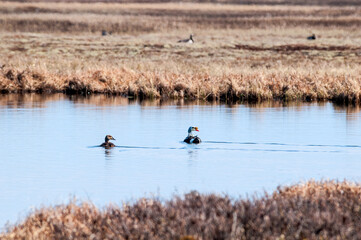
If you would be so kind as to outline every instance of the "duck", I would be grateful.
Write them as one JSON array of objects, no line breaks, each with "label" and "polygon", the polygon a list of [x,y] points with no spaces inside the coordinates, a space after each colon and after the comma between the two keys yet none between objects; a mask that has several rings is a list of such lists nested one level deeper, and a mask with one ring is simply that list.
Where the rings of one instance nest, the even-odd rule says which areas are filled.
[{"label": "duck", "polygon": [[115,139],[110,135],[106,135],[105,138],[105,142],[100,145],[100,146],[105,148],[108,149],[114,147],[116,146],[111,142],[109,141],[112,140],[117,140]]},{"label": "duck", "polygon": [[178,42],[181,43],[190,43],[190,44],[194,43],[193,37],[192,33],[188,39],[179,40]]},{"label": "duck", "polygon": [[185,142],[189,144],[197,144],[201,143],[201,139],[197,136],[195,136],[191,133],[194,131],[199,131],[198,128],[199,127],[191,127],[193,126],[189,127],[188,132],[188,136],[184,139],[184,143]]},{"label": "duck", "polygon": [[105,36],[113,34],[112,33],[112,31],[110,31],[102,30],[102,36]]},{"label": "duck", "polygon": [[313,34],[312,35],[307,37],[308,40],[316,40],[316,36],[317,35]]}]

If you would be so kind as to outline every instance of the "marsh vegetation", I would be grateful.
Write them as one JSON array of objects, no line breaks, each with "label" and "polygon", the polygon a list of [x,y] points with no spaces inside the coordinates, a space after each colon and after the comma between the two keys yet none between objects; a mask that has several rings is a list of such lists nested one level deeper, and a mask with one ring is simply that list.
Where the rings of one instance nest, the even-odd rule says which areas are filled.
[{"label": "marsh vegetation", "polygon": [[212,194],[201,194],[197,192],[192,192],[182,196],[176,196],[166,202],[155,199],[140,199],[132,204],[110,205],[102,209],[95,207],[92,203],[72,201],[68,204],[38,209],[17,226],[10,227],[6,233],[0,235],[2,239],[175,239],[179,240],[212,239],[355,239],[360,238],[361,190],[360,186],[349,182],[335,182],[331,181],[321,182],[310,181],[305,183],[288,187],[280,187],[271,194],[260,197],[233,199],[227,196]]},{"label": "marsh vegetation", "polygon": [[[12,108],[44,108],[63,96],[76,103],[104,107],[108,119],[114,113],[113,128],[123,133],[130,126],[119,124],[119,117],[132,113],[105,109],[109,106],[125,106],[136,99],[151,98],[153,102],[141,102],[141,107],[165,105],[164,98],[180,106],[187,105],[188,100],[205,100],[201,104],[212,104],[219,100],[234,101],[264,102],[253,107],[260,112],[269,107],[288,105],[287,101],[298,100],[304,101],[329,100],[341,103],[361,103],[361,14],[360,1],[352,0],[337,2],[332,0],[302,1],[247,0],[242,6],[233,0],[188,2],[182,4],[166,0],[156,3],[146,0],[142,3],[125,0],[122,5],[113,1],[97,2],[61,2],[51,1],[0,2],[0,92],[7,95],[0,98],[0,105]],[[279,188],[273,193],[251,198],[232,198],[228,196],[193,192],[164,201],[152,198],[142,199],[119,206],[115,205],[99,208],[89,202],[72,201],[68,204],[40,208],[0,234],[1,239],[180,239],[355,239],[360,238],[361,186],[347,182],[310,182],[303,184]],[[299,147],[313,148],[318,146],[323,148],[328,161],[339,156],[329,158],[335,147],[352,149],[354,155],[343,155],[357,160],[359,145],[343,135],[328,135],[315,139],[315,129],[305,128],[315,142],[307,145],[287,145],[288,139],[280,142],[279,152],[296,152],[300,157]],[[274,136],[285,135],[291,128],[274,128],[281,120],[264,127],[276,131],[266,149],[257,149],[266,141],[256,128],[250,128],[260,140],[255,141],[254,151],[242,152],[253,156],[264,150],[275,153]],[[40,120],[26,121],[14,114],[14,121],[7,121],[9,129],[36,129],[36,137],[44,125],[31,125]],[[82,119],[74,123],[75,111],[68,111],[48,126],[64,135],[64,126],[54,127],[56,121],[68,119],[69,126],[86,127]],[[72,151],[61,151],[52,161],[67,166],[63,160],[72,158],[77,149]],[[346,114],[349,132],[358,115]],[[90,153],[81,159],[88,167],[90,154],[98,164],[99,156]],[[194,44],[177,43],[193,33]],[[223,157],[228,148],[208,154]],[[31,132],[28,136],[29,145],[24,147],[34,149]],[[354,108],[347,107],[347,113],[359,112],[359,105]],[[119,152],[129,158],[129,152],[139,157],[139,151]],[[186,153],[192,163],[195,154],[191,150]],[[95,175],[81,179],[92,184]],[[35,180],[45,182],[41,174],[36,174]],[[105,97],[105,95],[122,95],[130,98]],[[40,93],[19,96],[8,93]],[[100,94],[89,99],[80,95],[94,94]],[[64,93],[72,96],[49,95],[48,93]],[[51,165],[47,159],[40,165],[42,174],[46,162]],[[249,144],[249,139],[243,140],[236,139],[241,144]],[[327,144],[326,138],[340,141]],[[317,37],[314,41],[306,38],[313,34]],[[104,157],[108,160],[113,156],[106,152]],[[30,164],[25,157],[21,165]],[[117,183],[130,181],[116,178]],[[130,161],[117,163],[130,166]],[[18,174],[18,165],[14,166],[13,171]],[[85,114],[86,120],[96,118]],[[324,116],[322,124],[331,119]],[[358,169],[348,162],[348,168]],[[157,154],[157,160],[166,155]],[[67,144],[69,137],[60,142]],[[151,122],[153,117],[148,117],[146,122]],[[342,106],[335,105],[336,112]],[[7,136],[19,136],[12,132]],[[139,177],[130,171],[132,177]],[[89,128],[101,125],[96,123]],[[92,136],[84,139],[97,139]]]},{"label": "marsh vegetation", "polygon": [[[176,98],[218,100],[248,100],[252,101],[276,99],[289,100],[331,100],[341,102],[359,102],[361,83],[361,33],[358,29],[361,24],[361,12],[357,4],[341,6],[324,5],[304,6],[282,5],[229,5],[190,3],[179,4],[173,3],[162,4],[132,3],[125,4],[107,3],[28,3],[0,2],[1,53],[0,89],[3,93],[16,92],[61,92],[75,94],[101,93],[150,98]],[[195,44],[179,44],[177,40],[186,38],[190,33],[194,34]],[[318,38],[313,41],[306,40],[313,32]],[[113,33],[102,37],[102,30]]]}]

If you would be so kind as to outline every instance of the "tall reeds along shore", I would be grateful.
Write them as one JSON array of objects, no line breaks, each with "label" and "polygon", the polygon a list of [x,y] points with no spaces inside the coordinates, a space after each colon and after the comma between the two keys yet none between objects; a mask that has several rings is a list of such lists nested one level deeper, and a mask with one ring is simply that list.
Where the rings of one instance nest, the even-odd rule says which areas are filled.
[{"label": "tall reeds along shore", "polygon": [[330,100],[340,103],[360,103],[361,97],[361,78],[356,76],[349,76],[342,73],[311,72],[302,72],[286,71],[280,72],[270,71],[260,72],[252,70],[242,73],[230,73],[219,76],[212,76],[205,73],[188,74],[164,72],[140,71],[124,68],[119,69],[91,71],[68,75],[34,72],[30,70],[21,71],[8,69],[0,71],[0,89],[2,93],[27,93],[31,92],[42,93],[55,93],[60,92],[68,94],[80,94],[85,95],[96,93],[136,97],[140,98],[185,99],[258,101],[267,100],[299,100],[303,101],[324,100]]},{"label": "tall reeds along shore", "polygon": [[176,195],[170,200],[163,202],[156,199],[140,199],[134,203],[121,206],[111,205],[100,210],[88,202],[77,203],[73,201],[65,205],[44,208],[37,210],[20,223],[10,228],[0,235],[1,239],[166,239],[266,239],[361,239],[361,185],[346,182],[324,181],[320,182],[310,181],[305,183],[286,187],[278,187],[276,191],[271,194],[265,194],[261,197],[233,199],[227,196],[214,194],[201,194],[197,192],[191,192],[181,197]]}]

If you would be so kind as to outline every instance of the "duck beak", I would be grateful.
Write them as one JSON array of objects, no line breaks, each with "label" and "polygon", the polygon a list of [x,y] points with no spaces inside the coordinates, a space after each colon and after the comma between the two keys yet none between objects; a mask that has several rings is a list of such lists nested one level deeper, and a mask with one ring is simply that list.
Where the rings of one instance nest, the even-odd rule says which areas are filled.
[{"label": "duck beak", "polygon": [[117,140],[114,138],[112,138],[112,140]]},{"label": "duck beak", "polygon": [[199,132],[198,127],[196,127],[195,130]]}]

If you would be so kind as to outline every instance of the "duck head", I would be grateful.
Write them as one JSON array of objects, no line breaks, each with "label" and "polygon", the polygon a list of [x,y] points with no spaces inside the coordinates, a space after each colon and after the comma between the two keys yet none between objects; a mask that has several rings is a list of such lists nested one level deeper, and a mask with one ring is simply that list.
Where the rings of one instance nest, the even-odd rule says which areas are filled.
[{"label": "duck head", "polygon": [[195,131],[199,131],[198,128],[199,127],[191,127],[193,126],[189,127],[188,132],[188,136],[193,136],[192,132]]},{"label": "duck head", "polygon": [[109,140],[117,140],[115,139],[110,135],[106,135],[105,138],[105,142],[109,142]]},{"label": "duck head", "polygon": [[188,38],[188,43],[194,43],[193,35],[191,33],[189,40]]}]

